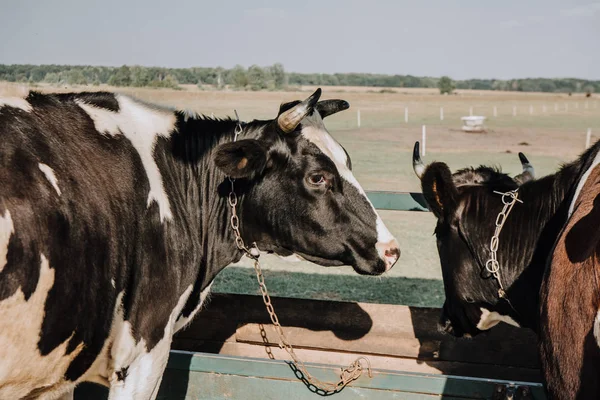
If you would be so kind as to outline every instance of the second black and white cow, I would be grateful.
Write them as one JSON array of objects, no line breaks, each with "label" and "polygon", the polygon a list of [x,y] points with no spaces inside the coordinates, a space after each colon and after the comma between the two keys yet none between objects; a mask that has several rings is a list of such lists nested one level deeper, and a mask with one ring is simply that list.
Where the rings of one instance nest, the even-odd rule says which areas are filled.
[{"label": "second black and white cow", "polygon": [[110,386],[110,399],[155,399],[175,332],[188,323],[201,306],[214,278],[225,266],[241,259],[230,224],[232,211],[227,202],[231,185],[226,176],[234,177],[242,237],[248,243],[255,242],[261,250],[286,255],[295,254],[321,265],[350,265],[360,274],[378,275],[390,269],[399,257],[398,244],[382,222],[353,175],[349,155],[326,131],[322,119],[349,106],[342,100],[319,101],[319,89],[307,99],[282,105],[275,119],[240,124],[241,134],[234,142],[237,121],[210,119],[148,105],[125,96],[105,93],[55,94],[30,93],[25,99],[0,99],[0,342],[0,399],[70,397],[77,382],[91,381]]},{"label": "second black and white cow", "polygon": [[[537,180],[520,184],[505,174],[487,167],[461,170],[453,175],[445,163],[434,163],[419,169],[424,196],[438,220],[435,232],[442,269],[446,297],[440,322],[442,330],[457,336],[475,335],[491,328],[502,321],[513,325],[531,328],[537,333],[540,341],[542,367],[549,397],[555,399],[590,399],[600,397],[600,385],[597,378],[600,367],[600,288],[598,272],[600,250],[598,228],[600,181],[600,141],[575,161],[564,166],[556,173]],[[498,275],[490,274],[491,243],[497,227],[504,219],[504,224],[497,241]],[[504,217],[498,217],[511,196],[501,194],[516,190],[519,200]],[[506,294],[498,292],[503,287]]]}]

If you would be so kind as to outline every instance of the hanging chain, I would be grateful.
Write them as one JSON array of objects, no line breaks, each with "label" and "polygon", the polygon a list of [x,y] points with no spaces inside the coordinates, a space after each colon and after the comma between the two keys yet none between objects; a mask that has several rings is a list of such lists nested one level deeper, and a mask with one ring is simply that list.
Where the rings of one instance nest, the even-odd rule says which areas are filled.
[{"label": "hanging chain", "polygon": [[[324,395],[332,394],[338,392],[351,382],[359,378],[362,374],[364,368],[362,361],[366,362],[366,367],[369,377],[372,377],[370,362],[366,357],[360,357],[347,367],[342,369],[339,381],[335,383],[322,381],[316,378],[309,373],[303,361],[299,359],[287,338],[280,323],[271,301],[261,269],[259,260],[260,252],[255,242],[248,248],[240,234],[240,222],[237,212],[238,198],[234,186],[235,179],[229,178],[231,185],[231,190],[228,197],[228,202],[233,214],[230,219],[230,224],[235,236],[235,243],[238,249],[242,251],[244,255],[252,260],[263,301],[279,339],[279,347],[287,352],[292,360],[292,368],[298,377],[306,383],[310,389],[319,394]],[[238,117],[238,123],[234,132],[234,141],[236,141],[239,135],[243,131]]]},{"label": "hanging chain", "polygon": [[497,260],[497,253],[499,242],[499,236],[510,212],[516,203],[517,202],[524,203],[518,197],[518,188],[504,193],[496,191],[493,192],[502,196],[502,201],[504,205],[502,211],[497,216],[495,223],[495,232],[491,239],[490,246],[490,259],[487,261],[485,266],[487,271],[492,274],[499,284],[498,295],[501,298],[508,300],[500,275],[500,266]]}]

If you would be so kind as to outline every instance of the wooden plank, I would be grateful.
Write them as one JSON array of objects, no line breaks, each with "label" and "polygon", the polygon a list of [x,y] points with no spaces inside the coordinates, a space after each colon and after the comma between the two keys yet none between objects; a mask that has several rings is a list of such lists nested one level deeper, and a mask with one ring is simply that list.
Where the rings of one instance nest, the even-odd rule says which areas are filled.
[{"label": "wooden plank", "polygon": [[367,196],[373,204],[376,209],[402,211],[429,211],[424,197],[422,193],[406,192],[376,191],[367,191]]},{"label": "wooden plank", "polygon": [[[171,354],[159,393],[158,399],[223,399],[227,398],[252,399],[286,399],[290,400],[314,398],[314,394],[305,386],[286,362],[250,358],[230,357],[198,353],[173,352]],[[498,385],[507,385],[507,381],[412,373],[373,369],[371,378],[366,373],[343,390],[340,398],[349,399],[367,398],[376,400],[395,398],[410,399],[451,398],[474,399],[491,399]],[[306,364],[312,374],[318,378],[333,381],[338,378],[339,367],[334,365]],[[76,392],[75,399],[106,399],[106,389],[93,385],[81,385]],[[511,383],[518,386],[526,386],[531,390],[534,399],[545,399],[541,385],[518,381]]]},{"label": "wooden plank", "polygon": [[[439,309],[422,308],[392,305],[278,298],[274,298],[273,302],[277,310],[281,322],[292,344],[299,348],[314,349],[416,359],[425,363],[443,361],[495,365],[529,369],[539,368],[536,336],[531,331],[515,328],[502,324],[485,335],[481,335],[471,340],[457,340],[450,336],[441,334],[437,328]],[[264,326],[268,343],[273,344],[277,342],[261,298],[257,296],[227,295],[214,295],[208,307],[202,311],[190,327],[177,335],[173,345],[174,349],[220,353],[224,343],[236,342],[251,344],[264,345],[259,326]]]}]

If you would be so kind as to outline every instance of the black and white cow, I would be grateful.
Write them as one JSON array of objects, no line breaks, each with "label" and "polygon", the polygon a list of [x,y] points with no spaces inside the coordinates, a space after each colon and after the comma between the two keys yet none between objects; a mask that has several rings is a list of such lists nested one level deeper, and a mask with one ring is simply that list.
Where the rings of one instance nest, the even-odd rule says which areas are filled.
[{"label": "black and white cow", "polygon": [[[453,175],[445,163],[433,163],[419,169],[424,196],[438,220],[435,231],[442,270],[446,297],[440,322],[441,329],[456,336],[474,336],[502,322],[533,329],[540,339],[541,361],[549,397],[557,399],[590,399],[600,397],[600,384],[597,378],[600,371],[600,291],[599,260],[598,207],[600,196],[600,141],[575,161],[564,166],[556,173],[537,180],[524,182],[520,185],[507,175],[487,167],[460,170]],[[496,227],[496,219],[503,207],[502,196],[496,192],[504,193],[517,189],[519,200],[508,215],[499,237],[497,256],[499,264],[499,276],[507,295],[501,298],[498,293],[499,283],[485,268],[490,256],[490,242]]]},{"label": "black and white cow", "polygon": [[110,386],[110,399],[155,399],[168,356],[172,334],[187,324],[201,306],[213,279],[224,267],[242,258],[229,223],[232,213],[227,201],[230,185],[225,176],[234,176],[242,236],[247,243],[256,242],[261,250],[285,256],[295,254],[321,265],[350,265],[360,274],[378,275],[390,269],[399,257],[398,245],[377,214],[352,173],[349,155],[326,131],[322,118],[349,107],[342,100],[319,101],[320,89],[304,101],[282,104],[277,119],[244,123],[238,140],[234,142],[235,121],[210,119],[148,105],[120,94],[102,93],[57,94],[30,93],[25,99],[0,99],[0,371],[0,399],[39,398],[69,398],[77,382],[91,381]]}]

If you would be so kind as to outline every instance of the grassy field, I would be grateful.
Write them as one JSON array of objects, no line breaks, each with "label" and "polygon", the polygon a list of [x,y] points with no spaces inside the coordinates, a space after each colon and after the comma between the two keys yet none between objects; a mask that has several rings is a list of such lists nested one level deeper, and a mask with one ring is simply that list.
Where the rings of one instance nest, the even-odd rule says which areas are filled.
[{"label": "grassy field", "polygon": [[[600,97],[587,99],[581,95],[463,91],[451,96],[442,96],[430,89],[397,89],[365,88],[325,87],[322,98],[340,98],[351,102],[350,110],[328,118],[327,125],[333,135],[351,155],[356,176],[367,190],[420,191],[419,182],[412,171],[411,154],[414,142],[421,139],[421,125],[427,125],[427,161],[445,161],[452,169],[481,164],[495,165],[512,174],[519,173],[520,165],[516,153],[523,151],[534,165],[538,176],[552,173],[563,163],[574,159],[584,150],[587,127],[592,129],[592,142],[600,137]],[[439,306],[443,300],[440,268],[433,233],[435,221],[430,213],[381,211],[382,218],[399,240],[402,251],[401,261],[386,276],[378,278],[358,277],[349,267],[325,268],[306,263],[286,263],[275,257],[265,257],[266,280],[273,294],[292,297],[325,298],[429,306]],[[305,98],[315,88],[305,87],[296,91],[267,92],[204,91],[184,86],[184,90],[128,89],[101,88],[123,92],[147,101],[219,116],[233,115],[233,109],[237,109],[242,119],[275,118],[280,102]],[[259,293],[248,263],[243,262],[225,270],[217,279],[213,290],[240,293]],[[460,117],[469,115],[471,107],[474,115],[486,115],[487,134],[470,134],[462,132]],[[24,89],[11,84],[0,84],[0,95],[21,93]],[[62,88],[38,87],[43,91],[97,90],[98,88]],[[361,127],[357,128],[357,110],[361,111]],[[409,122],[404,121],[405,106],[409,111]],[[444,107],[444,120],[440,121],[440,107]],[[496,106],[497,117],[492,116]]]}]

